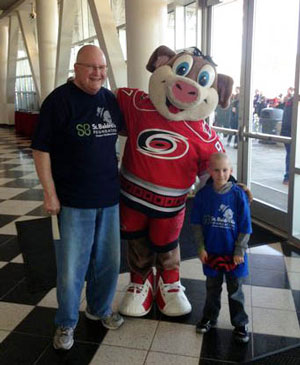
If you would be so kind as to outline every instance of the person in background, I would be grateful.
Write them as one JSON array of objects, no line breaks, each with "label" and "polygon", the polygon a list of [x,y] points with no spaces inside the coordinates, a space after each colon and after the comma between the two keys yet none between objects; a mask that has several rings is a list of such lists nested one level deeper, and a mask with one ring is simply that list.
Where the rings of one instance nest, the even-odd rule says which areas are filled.
[{"label": "person in background", "polygon": [[247,330],[248,318],[244,308],[244,296],[242,288],[243,278],[248,275],[247,244],[252,231],[249,202],[247,196],[244,191],[229,179],[232,172],[232,167],[227,155],[223,153],[214,153],[210,158],[208,171],[212,179],[212,183],[207,184],[196,194],[191,215],[191,221],[198,246],[198,253],[203,266],[203,270],[206,277],[206,300],[201,321],[196,326],[196,332],[205,333],[216,325],[221,306],[221,295],[223,279],[225,275],[227,287],[231,322],[234,327],[234,339],[240,343],[248,343],[249,335]]},{"label": "person in background", "polygon": [[[237,87],[235,89],[236,94],[232,96],[231,104],[230,109],[231,107],[230,122],[230,128],[233,129],[238,129],[239,106],[240,96],[240,89],[241,88]],[[227,139],[227,146],[230,146],[231,140],[233,136],[234,135],[230,134],[229,135]],[[237,148],[237,144],[238,140],[237,138],[237,134],[235,134],[234,139],[234,148]]]},{"label": "person in background", "polygon": [[[292,113],[293,104],[294,88],[290,87],[287,92],[287,94],[284,98],[284,104],[282,122],[281,132],[281,136],[284,136],[291,137],[291,133]],[[283,185],[288,185],[289,183],[289,178],[290,156],[290,151],[291,145],[286,143],[285,144],[286,153],[285,164],[285,172],[283,180]]]},{"label": "person in background", "polygon": [[100,321],[105,328],[112,329],[120,328],[124,320],[118,313],[113,313],[111,307],[116,288],[120,264],[119,185],[118,166],[115,147],[118,134],[123,125],[123,119],[114,94],[102,86],[107,76],[107,68],[106,59],[101,49],[92,45],[86,45],[79,50],[74,68],[75,74],[74,79],[55,89],[43,102],[40,113],[40,119],[32,143],[33,153],[36,169],[44,191],[44,208],[51,215],[58,214],[60,237],[55,243],[57,267],[57,292],[58,308],[55,319],[56,330],[53,341],[54,349],[70,350],[74,342],[73,336],[78,320],[81,293],[86,279],[86,296],[87,306],[85,314],[88,319]]}]

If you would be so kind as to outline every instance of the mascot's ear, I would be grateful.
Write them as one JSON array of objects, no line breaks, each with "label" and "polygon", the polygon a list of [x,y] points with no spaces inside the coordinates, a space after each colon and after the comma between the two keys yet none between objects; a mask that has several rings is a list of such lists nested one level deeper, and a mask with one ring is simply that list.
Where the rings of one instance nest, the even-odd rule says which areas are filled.
[{"label": "mascot's ear", "polygon": [[230,98],[232,94],[233,80],[232,78],[226,75],[222,74],[218,74],[217,91],[218,91],[219,99],[219,105],[223,108],[227,108],[229,105]]},{"label": "mascot's ear", "polygon": [[153,72],[159,67],[166,64],[170,59],[176,55],[176,53],[172,50],[166,46],[159,46],[152,54],[146,66],[146,69],[151,72]]}]

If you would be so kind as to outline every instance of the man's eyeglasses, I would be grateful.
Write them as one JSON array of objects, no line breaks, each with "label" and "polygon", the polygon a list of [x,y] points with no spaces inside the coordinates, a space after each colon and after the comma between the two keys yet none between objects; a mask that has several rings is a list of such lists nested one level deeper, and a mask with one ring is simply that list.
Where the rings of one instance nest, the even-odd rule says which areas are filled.
[{"label": "man's eyeglasses", "polygon": [[107,70],[107,66],[105,65],[98,66],[82,63],[75,63],[78,65],[85,67],[90,71],[88,72],[97,71],[105,71]]}]

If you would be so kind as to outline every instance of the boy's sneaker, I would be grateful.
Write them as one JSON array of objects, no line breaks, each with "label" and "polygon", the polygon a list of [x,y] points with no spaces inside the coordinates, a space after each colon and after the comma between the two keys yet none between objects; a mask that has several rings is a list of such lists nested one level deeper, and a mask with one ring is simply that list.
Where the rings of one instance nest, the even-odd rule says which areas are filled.
[{"label": "boy's sneaker", "polygon": [[196,327],[196,331],[197,333],[201,333],[203,334],[208,332],[211,328],[216,326],[216,321],[209,320],[203,319],[201,321],[197,323]]},{"label": "boy's sneaker", "polygon": [[100,317],[92,314],[90,313],[88,308],[86,308],[85,313],[85,315],[88,319],[96,321],[101,321],[102,324],[105,328],[115,330],[119,328],[124,322],[124,320],[122,316],[118,313],[116,313],[112,312],[109,316],[104,317]]},{"label": "boy's sneaker", "polygon": [[239,343],[248,343],[249,341],[249,336],[248,331],[246,326],[241,326],[239,327],[235,327],[234,331],[233,332],[235,341]]},{"label": "boy's sneaker", "polygon": [[53,340],[53,347],[57,350],[69,350],[73,345],[74,341],[73,337],[74,333],[74,329],[70,327],[58,327],[56,330]]}]

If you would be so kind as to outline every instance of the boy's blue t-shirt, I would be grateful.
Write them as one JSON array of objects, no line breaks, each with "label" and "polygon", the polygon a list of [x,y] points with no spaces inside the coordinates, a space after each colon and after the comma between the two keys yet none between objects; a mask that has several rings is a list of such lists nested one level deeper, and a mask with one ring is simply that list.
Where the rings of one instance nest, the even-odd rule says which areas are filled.
[{"label": "boy's blue t-shirt", "polygon": [[32,142],[32,148],[38,150],[50,153],[52,173],[58,197],[62,205],[80,208],[97,208],[111,206],[117,204],[119,199],[119,188],[118,165],[115,147],[118,132],[123,126],[123,119],[115,97],[108,89],[102,87],[96,95],[90,95],[84,92],[71,81],[54,90],[45,100],[41,108],[39,121]]},{"label": "boy's blue t-shirt", "polygon": [[[250,209],[247,196],[243,190],[234,184],[227,193],[221,194],[214,191],[212,184],[208,184],[195,195],[191,216],[191,224],[200,224],[202,227],[206,251],[210,254],[222,256],[234,254],[235,244],[239,233],[249,234],[252,232],[251,223]],[[247,254],[245,254],[244,263],[239,265],[231,272],[235,276],[244,276],[248,275],[248,263]],[[217,271],[204,264],[203,267],[205,274],[209,276],[215,276]]]}]

